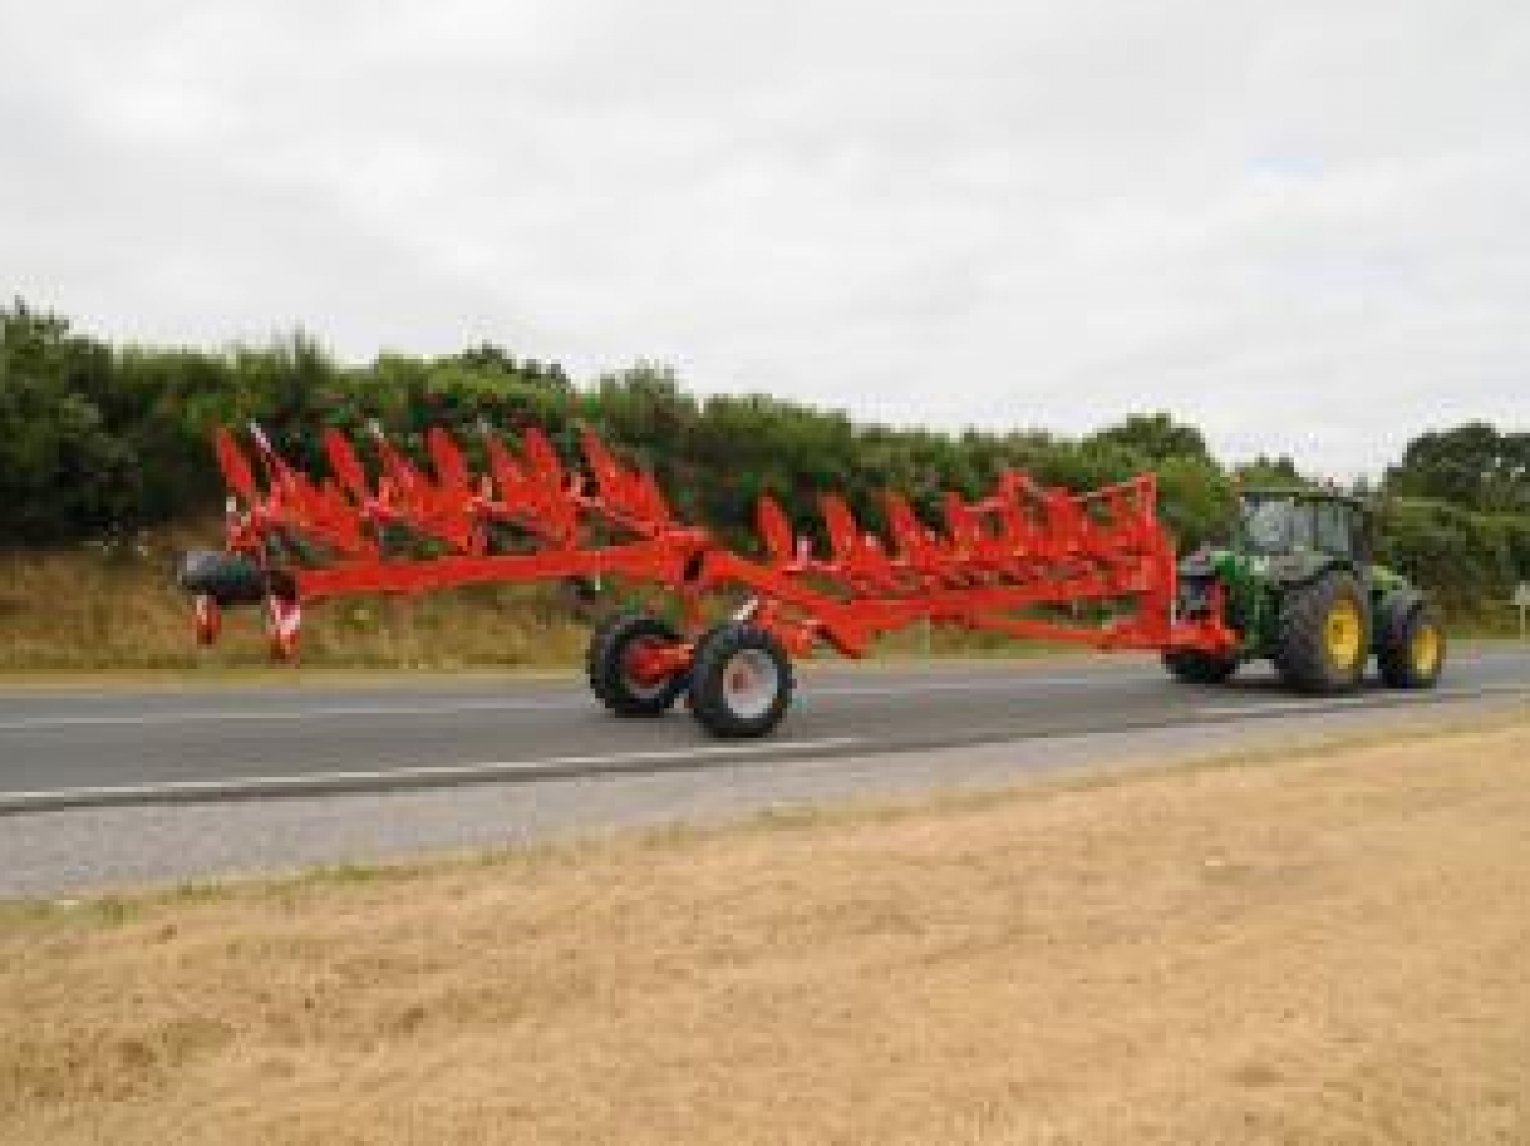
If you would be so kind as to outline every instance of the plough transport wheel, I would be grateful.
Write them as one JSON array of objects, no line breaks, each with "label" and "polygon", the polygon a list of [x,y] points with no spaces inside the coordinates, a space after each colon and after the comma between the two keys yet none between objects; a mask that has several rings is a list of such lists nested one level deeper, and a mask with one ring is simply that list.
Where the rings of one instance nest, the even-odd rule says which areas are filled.
[{"label": "plough transport wheel", "polygon": [[761,737],[769,734],[786,714],[795,684],[789,657],[771,632],[740,622],[726,622],[706,632],[697,643],[691,670],[688,702],[693,715],[707,732],[720,738],[737,739]]},{"label": "plough transport wheel", "polygon": [[587,676],[591,690],[604,706],[619,717],[655,717],[667,712],[685,689],[687,681],[685,671],[654,671],[650,666],[659,656],[681,644],[681,635],[664,620],[641,613],[624,613],[610,617],[597,627],[588,646],[586,660]]}]

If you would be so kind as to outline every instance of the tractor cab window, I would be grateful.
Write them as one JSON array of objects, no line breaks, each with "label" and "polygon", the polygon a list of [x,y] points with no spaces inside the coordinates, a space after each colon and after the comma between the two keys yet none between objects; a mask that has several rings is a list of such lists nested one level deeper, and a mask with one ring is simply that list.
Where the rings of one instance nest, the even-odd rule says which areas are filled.
[{"label": "tractor cab window", "polygon": [[1292,508],[1291,551],[1304,552],[1317,548],[1317,531],[1315,509],[1314,503],[1298,499],[1293,502]]},{"label": "tractor cab window", "polygon": [[1242,536],[1249,552],[1266,556],[1279,556],[1296,553],[1315,552],[1348,559],[1357,557],[1365,547],[1362,518],[1350,505],[1337,501],[1297,496],[1264,495],[1247,497],[1242,506]]},{"label": "tractor cab window", "polygon": [[1346,505],[1336,502],[1314,504],[1316,523],[1316,550],[1337,557],[1349,557],[1354,555],[1354,541],[1352,529],[1352,513]]},{"label": "tractor cab window", "polygon": [[1275,555],[1289,552],[1294,544],[1294,530],[1297,507],[1291,498],[1260,498],[1246,501],[1243,506],[1242,531],[1249,549],[1256,554]]}]

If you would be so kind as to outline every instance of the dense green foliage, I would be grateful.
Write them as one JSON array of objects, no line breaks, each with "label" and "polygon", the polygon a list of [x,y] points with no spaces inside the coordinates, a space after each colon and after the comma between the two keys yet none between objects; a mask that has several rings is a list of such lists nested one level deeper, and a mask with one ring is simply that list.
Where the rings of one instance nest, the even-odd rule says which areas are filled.
[{"label": "dense green foliage", "polygon": [[1388,472],[1388,486],[1394,493],[1436,499],[1485,513],[1530,513],[1530,432],[1502,433],[1487,423],[1473,422],[1448,430],[1423,434],[1408,445],[1401,463]]},{"label": "dense green foliage", "polygon": [[[945,487],[976,496],[1006,468],[1024,468],[1045,483],[1087,488],[1152,469],[1160,475],[1164,515],[1186,547],[1215,535],[1230,516],[1236,481],[1289,483],[1304,480],[1288,458],[1266,459],[1230,470],[1211,456],[1201,432],[1162,413],[1136,415],[1087,438],[1071,439],[1039,431],[946,433],[855,424],[843,413],[803,407],[761,395],[696,397],[665,368],[643,365],[576,387],[558,365],[518,359],[491,345],[433,360],[385,354],[366,366],[343,366],[301,334],[269,348],[222,350],[116,348],[72,330],[67,322],[17,303],[0,310],[0,542],[13,547],[69,543],[212,511],[223,495],[207,440],[212,426],[260,421],[280,449],[319,470],[318,436],[326,425],[357,431],[374,419],[406,446],[417,449],[428,425],[445,424],[471,445],[480,424],[508,432],[531,422],[546,426],[570,453],[578,426],[589,423],[654,469],[682,513],[747,545],[756,495],[770,490],[804,526],[813,519],[812,496],[823,490],[841,490],[870,524],[878,523],[877,492],[896,487],[932,516]],[[1384,555],[1460,607],[1506,596],[1515,578],[1530,578],[1530,436],[1475,424],[1421,436],[1387,474],[1382,505]]]}]

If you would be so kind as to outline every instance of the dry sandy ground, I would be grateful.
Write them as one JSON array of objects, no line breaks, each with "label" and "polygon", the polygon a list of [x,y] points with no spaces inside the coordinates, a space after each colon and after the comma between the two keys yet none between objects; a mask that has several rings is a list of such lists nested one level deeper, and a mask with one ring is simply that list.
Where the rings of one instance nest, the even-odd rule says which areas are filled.
[{"label": "dry sandy ground", "polygon": [[1530,1142],[1530,724],[1519,714],[1502,727],[1287,760],[1226,762],[1077,780],[912,809],[774,816],[740,829],[653,836],[409,870],[343,871],[282,883],[0,912],[0,1138],[13,1142],[750,1142],[999,1143]]}]

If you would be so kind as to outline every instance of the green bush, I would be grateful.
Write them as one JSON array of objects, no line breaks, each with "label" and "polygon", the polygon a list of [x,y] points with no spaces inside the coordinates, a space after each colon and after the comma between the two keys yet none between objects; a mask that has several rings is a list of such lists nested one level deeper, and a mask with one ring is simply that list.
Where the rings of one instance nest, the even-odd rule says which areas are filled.
[{"label": "green bush", "polygon": [[1446,607],[1472,616],[1509,599],[1517,582],[1530,579],[1530,515],[1482,514],[1438,499],[1398,498],[1383,502],[1378,518],[1378,558],[1436,592]]},{"label": "green bush", "polygon": [[[752,546],[754,504],[761,493],[773,494],[807,533],[822,536],[815,499],[827,490],[842,493],[868,529],[881,525],[881,491],[899,489],[934,523],[944,489],[978,497],[1008,468],[1025,469],[1042,483],[1090,489],[1151,469],[1158,473],[1162,516],[1185,549],[1217,537],[1232,514],[1235,475],[1210,456],[1201,432],[1162,413],[1138,414],[1079,441],[1038,431],[946,433],[855,424],[842,412],[817,409],[762,395],[694,397],[667,368],[645,363],[576,388],[558,365],[516,359],[493,345],[433,359],[387,354],[362,367],[343,367],[301,332],[263,348],[237,347],[219,351],[108,346],[18,302],[0,310],[0,545],[15,547],[76,542],[207,512],[221,502],[222,486],[208,441],[213,427],[260,422],[279,449],[306,468],[322,471],[321,434],[331,425],[355,433],[377,420],[403,449],[421,453],[426,428],[438,424],[457,432],[470,454],[481,454],[475,429],[484,424],[513,435],[528,424],[540,425],[572,457],[580,424],[590,424],[655,472],[682,517],[712,526],[733,545]],[[1526,489],[1530,437],[1471,424],[1421,436],[1388,474],[1387,489],[1398,496],[1383,502],[1380,554],[1461,608],[1506,596],[1515,580],[1530,579],[1530,512]],[[1301,482],[1291,460],[1261,458],[1236,472],[1250,481]]]}]

